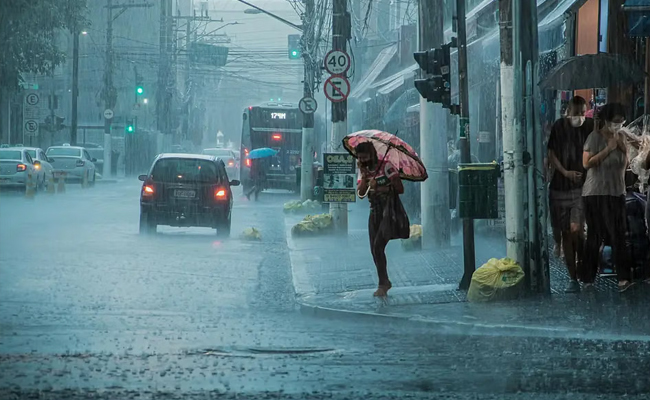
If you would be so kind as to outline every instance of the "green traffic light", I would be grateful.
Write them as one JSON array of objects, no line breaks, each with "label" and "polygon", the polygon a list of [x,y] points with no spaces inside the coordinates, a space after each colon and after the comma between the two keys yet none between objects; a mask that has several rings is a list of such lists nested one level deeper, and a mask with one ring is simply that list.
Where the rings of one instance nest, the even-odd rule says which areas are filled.
[{"label": "green traffic light", "polygon": [[144,92],[144,88],[142,86],[138,86],[136,89],[136,93],[139,95],[142,95]]},{"label": "green traffic light", "polygon": [[132,125],[128,125],[126,128],[127,132],[131,133],[134,132],[134,126]]}]

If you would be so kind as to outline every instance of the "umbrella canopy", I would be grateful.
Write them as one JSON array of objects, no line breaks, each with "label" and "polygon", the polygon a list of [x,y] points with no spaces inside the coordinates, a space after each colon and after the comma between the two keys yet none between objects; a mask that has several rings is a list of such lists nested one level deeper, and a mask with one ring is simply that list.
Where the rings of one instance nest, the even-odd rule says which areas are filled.
[{"label": "umbrella canopy", "polygon": [[260,148],[252,150],[248,155],[248,159],[257,159],[266,158],[274,156],[278,153],[276,150],[269,148]]},{"label": "umbrella canopy", "polygon": [[548,73],[547,77],[540,83],[540,88],[555,90],[572,90],[598,88],[605,88],[617,84],[633,84],[643,81],[646,74],[638,64],[623,55],[603,53],[578,56],[569,58],[558,65]]},{"label": "umbrella canopy", "polygon": [[387,161],[394,165],[399,171],[402,179],[413,181],[423,181],[427,179],[428,175],[425,167],[418,155],[411,146],[396,136],[387,132],[376,130],[364,130],[347,135],[343,140],[343,144],[347,151],[356,158],[356,146],[364,142],[371,142],[381,160]]}]

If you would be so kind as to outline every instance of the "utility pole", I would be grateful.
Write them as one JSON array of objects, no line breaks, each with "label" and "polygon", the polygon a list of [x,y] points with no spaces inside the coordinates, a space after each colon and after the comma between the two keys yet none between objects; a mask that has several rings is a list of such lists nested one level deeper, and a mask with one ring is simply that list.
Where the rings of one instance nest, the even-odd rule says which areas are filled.
[{"label": "utility pole", "polygon": [[160,41],[159,50],[160,58],[158,74],[156,110],[157,120],[157,130],[166,136],[171,134],[171,93],[169,89],[171,73],[170,72],[170,54],[171,40],[170,35],[172,19],[171,10],[171,0],[161,0],[160,5]]},{"label": "utility pole", "polygon": [[[350,37],[350,18],[347,9],[347,4],[348,0],[333,0],[332,29],[332,46],[333,50],[347,51],[347,41]],[[331,106],[332,114],[331,118],[332,124],[332,133],[330,145],[330,151],[338,151],[342,146],[342,141],[347,134],[347,99],[340,102],[333,102]],[[330,203],[330,213],[332,216],[335,228],[342,233],[348,231],[348,210],[347,203]]]},{"label": "utility pole", "polygon": [[[301,173],[301,201],[311,200],[313,196],[314,184],[313,164],[314,162],[314,113],[303,113]],[[314,78],[313,60],[311,50],[318,46],[314,41],[314,0],[305,0],[305,10],[302,23],[303,28],[302,41],[302,54],[304,67],[303,88],[303,98],[313,98]]]},{"label": "utility pole", "polygon": [[79,37],[80,33],[78,28],[76,25],[73,31],[73,51],[72,68],[73,66],[72,75],[72,95],[71,103],[72,113],[71,117],[70,140],[71,145],[75,146],[77,142],[78,108],[79,80]]},{"label": "utility pole", "polygon": [[524,194],[526,192],[523,159],[524,144],[521,123],[521,109],[518,97],[522,94],[521,85],[520,46],[519,42],[520,22],[517,17],[518,1],[508,0],[499,0],[500,29],[501,67],[501,100],[503,143],[503,158],[506,222],[507,257],[516,261],[525,268],[525,241]]},{"label": "utility pole", "polygon": [[[116,101],[116,91],[113,84],[113,56],[112,52],[113,18],[113,0],[107,0],[107,21],[106,44],[104,80],[104,105],[106,110],[114,108]],[[104,147],[103,179],[110,178],[112,167],[111,165],[112,143],[111,127],[112,119],[104,118]]]},{"label": "utility pole", "polygon": [[184,139],[188,141],[190,134],[190,127],[191,117],[190,117],[192,105],[192,89],[193,84],[191,80],[191,68],[192,66],[190,54],[191,36],[191,25],[192,19],[187,19],[186,26],[186,31],[185,46],[186,52],[185,79],[185,92],[187,97],[185,100],[185,124]]},{"label": "utility pole", "polygon": [[[429,174],[429,179],[421,183],[421,202],[423,237],[423,248],[433,248],[448,247],[450,243],[449,181],[446,124],[447,113],[440,104],[435,104],[420,96],[420,154]],[[444,41],[443,24],[444,0],[419,0],[419,50],[426,51],[441,46]]]},{"label": "utility pole", "polygon": [[[467,55],[466,14],[466,0],[457,0],[458,61],[459,85],[460,111],[459,129],[460,139],[460,153],[461,163],[471,163],[470,133],[469,112],[469,97],[468,78]],[[474,223],[473,219],[466,218],[462,220],[463,230],[463,244],[464,266],[464,274],[459,286],[461,290],[468,290],[475,268],[475,253],[474,230]]]}]

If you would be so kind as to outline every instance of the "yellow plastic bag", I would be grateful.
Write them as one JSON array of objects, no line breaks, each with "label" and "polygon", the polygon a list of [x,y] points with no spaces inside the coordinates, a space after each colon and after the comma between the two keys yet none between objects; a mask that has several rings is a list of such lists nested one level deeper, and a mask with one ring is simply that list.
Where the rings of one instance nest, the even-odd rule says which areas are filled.
[{"label": "yellow plastic bag", "polygon": [[410,234],[408,239],[401,239],[402,248],[406,251],[417,250],[421,249],[422,231],[422,226],[420,225],[414,224],[410,226]]},{"label": "yellow plastic bag", "polygon": [[486,263],[474,272],[468,293],[466,298],[471,302],[485,302],[493,300],[510,298],[518,294],[519,284],[523,279],[525,274],[521,267],[515,261],[508,258],[499,259],[493,258]]},{"label": "yellow plastic bag", "polygon": [[315,216],[308,215],[299,223],[292,227],[292,236],[302,236],[313,235],[328,232],[333,226],[333,222],[331,214],[320,214]]},{"label": "yellow plastic bag", "polygon": [[261,240],[261,233],[256,228],[252,227],[244,230],[241,236],[242,239],[244,240],[257,241]]}]

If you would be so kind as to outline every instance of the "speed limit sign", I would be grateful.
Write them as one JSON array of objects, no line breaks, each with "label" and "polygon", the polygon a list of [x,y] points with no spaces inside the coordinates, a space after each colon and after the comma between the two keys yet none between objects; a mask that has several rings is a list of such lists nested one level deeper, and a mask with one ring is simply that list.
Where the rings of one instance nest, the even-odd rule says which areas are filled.
[{"label": "speed limit sign", "polygon": [[330,74],[335,75],[340,75],[344,74],[349,70],[350,66],[350,58],[348,54],[342,51],[338,50],[332,50],[326,54],[325,61],[325,68]]}]

